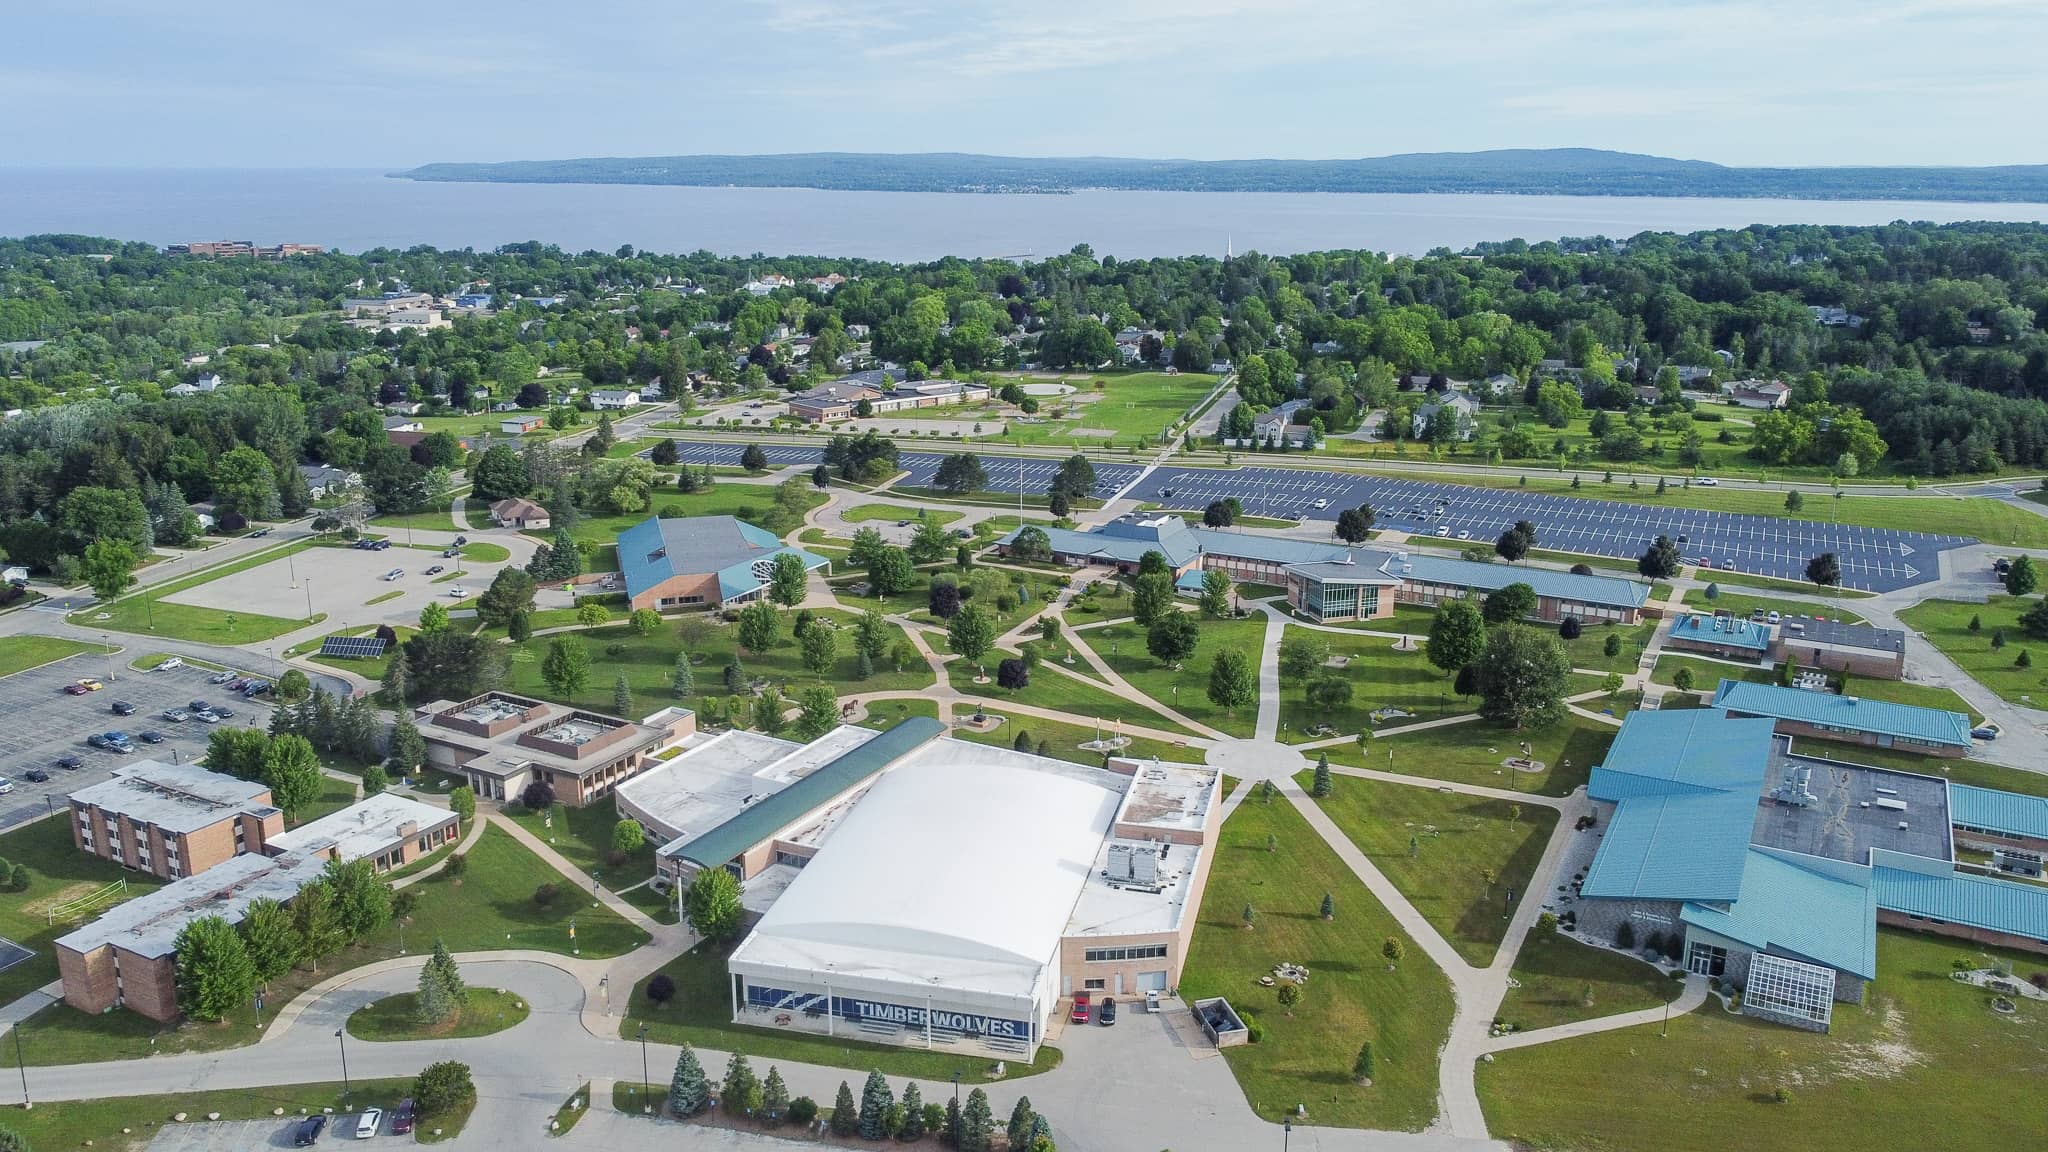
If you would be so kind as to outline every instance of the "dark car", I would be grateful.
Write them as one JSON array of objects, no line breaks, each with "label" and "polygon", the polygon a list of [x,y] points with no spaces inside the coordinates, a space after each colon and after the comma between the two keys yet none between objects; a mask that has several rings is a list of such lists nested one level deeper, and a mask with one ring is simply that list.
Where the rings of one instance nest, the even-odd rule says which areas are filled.
[{"label": "dark car", "polygon": [[303,1147],[314,1146],[319,1140],[327,1123],[327,1117],[323,1115],[314,1115],[296,1123],[292,1131],[292,1141],[294,1146]]},{"label": "dark car", "polygon": [[136,710],[132,703],[121,700],[111,702],[110,709],[114,715],[123,716],[132,716]]},{"label": "dark car", "polygon": [[76,696],[88,694],[90,690],[81,684],[75,683],[64,685],[62,689],[64,694]]},{"label": "dark car", "polygon": [[424,570],[424,575],[429,576],[433,576],[438,575],[445,570],[444,566],[438,565],[433,565]]},{"label": "dark car", "polygon": [[37,768],[25,770],[22,777],[27,781],[39,783],[50,781],[50,775],[44,770]]},{"label": "dark car", "polygon": [[82,768],[84,763],[82,758],[74,754],[68,754],[57,758],[56,763],[60,767],[71,772]]},{"label": "dark car", "polygon": [[232,718],[235,714],[232,709],[225,705],[216,705],[211,708],[212,714],[221,719]]},{"label": "dark car", "polygon": [[349,546],[356,550],[370,550],[373,546],[373,542],[365,539],[358,539]]},{"label": "dark car", "polygon": [[154,729],[148,729],[139,733],[137,738],[146,744],[161,744],[165,738],[164,734]]},{"label": "dark car", "polygon": [[271,533],[272,529],[268,528],[263,528],[249,534],[249,538],[253,539],[266,537]]},{"label": "dark car", "polygon": [[1097,1013],[1097,1021],[1104,1026],[1113,1026],[1116,1021],[1116,1001],[1112,998],[1104,998],[1100,1003]]},{"label": "dark car", "polygon": [[195,699],[188,702],[187,708],[191,711],[195,713],[205,710],[211,710],[211,706],[209,702],[202,699]]},{"label": "dark car", "polygon": [[270,682],[264,681],[254,681],[243,692],[244,698],[253,699],[273,692],[274,688]]},{"label": "dark car", "polygon": [[227,691],[234,692],[242,690],[249,682],[248,678],[238,677],[226,682],[225,687]]},{"label": "dark car", "polygon": [[412,1098],[406,1098],[401,1101],[392,1115],[392,1126],[391,1131],[395,1134],[404,1134],[413,1131],[416,1107]]},{"label": "dark car", "polygon": [[458,547],[468,544],[466,536],[458,535],[453,543]]}]

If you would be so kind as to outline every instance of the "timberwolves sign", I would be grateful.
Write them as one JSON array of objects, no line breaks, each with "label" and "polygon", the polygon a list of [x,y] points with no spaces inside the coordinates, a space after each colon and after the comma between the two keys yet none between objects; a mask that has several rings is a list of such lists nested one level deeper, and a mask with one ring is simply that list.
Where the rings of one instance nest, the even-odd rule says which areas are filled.
[{"label": "timberwolves sign", "polygon": [[[995,1037],[1029,1043],[1033,1035],[1029,1022],[935,1008],[833,995],[830,1001],[832,1015],[850,1022],[873,1021],[921,1031],[927,1026],[927,1015],[932,1030],[972,1037]],[[826,1013],[826,997],[819,994],[794,992],[750,984],[746,985],[746,1003],[752,1008],[768,1011],[795,1012],[814,1017]]]}]

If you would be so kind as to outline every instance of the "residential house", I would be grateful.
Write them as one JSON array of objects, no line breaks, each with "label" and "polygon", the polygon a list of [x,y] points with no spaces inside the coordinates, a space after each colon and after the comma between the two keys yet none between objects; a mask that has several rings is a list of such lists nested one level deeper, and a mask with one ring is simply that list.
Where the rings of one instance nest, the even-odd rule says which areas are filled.
[{"label": "residential house", "polygon": [[411,416],[392,415],[384,417],[383,428],[388,433],[403,433],[424,432],[424,426],[422,422]]},{"label": "residential house", "polygon": [[[545,419],[541,416],[533,414],[520,414],[506,417],[500,421],[500,432],[507,435],[520,435],[539,430],[545,426]],[[516,411],[518,406],[509,404],[500,407],[499,411]]]},{"label": "residential house", "polygon": [[1722,384],[1722,390],[1729,403],[1746,408],[1767,410],[1785,408],[1789,400],[1790,386],[1781,381],[1762,381],[1753,379]]},{"label": "residential house", "polygon": [[1440,411],[1447,412],[1457,420],[1457,439],[1468,442],[1473,436],[1472,424],[1478,413],[1478,404],[1468,396],[1458,392],[1447,392],[1438,400],[1418,407],[1413,415],[1411,436],[1418,439],[1424,438]]},{"label": "residential house", "polygon": [[1498,401],[1519,395],[1523,388],[1521,381],[1510,373],[1498,373],[1487,378],[1484,382],[1484,390],[1489,398]]},{"label": "residential house", "polygon": [[1284,442],[1290,446],[1304,446],[1312,433],[1306,423],[1294,423],[1294,416],[1308,406],[1308,400],[1295,399],[1254,416],[1253,429],[1253,441],[1271,448]]},{"label": "residential house", "polygon": [[591,392],[590,397],[593,409],[602,410],[617,410],[637,407],[641,402],[641,393],[637,390],[616,390],[598,389]]},{"label": "residential house", "polygon": [[299,464],[298,469],[306,481],[310,495],[316,499],[360,486],[361,478],[359,474],[345,469],[325,464]]},{"label": "residential house", "polygon": [[549,528],[551,523],[549,511],[544,507],[526,498],[511,497],[499,500],[490,506],[490,513],[495,525],[521,530]]}]

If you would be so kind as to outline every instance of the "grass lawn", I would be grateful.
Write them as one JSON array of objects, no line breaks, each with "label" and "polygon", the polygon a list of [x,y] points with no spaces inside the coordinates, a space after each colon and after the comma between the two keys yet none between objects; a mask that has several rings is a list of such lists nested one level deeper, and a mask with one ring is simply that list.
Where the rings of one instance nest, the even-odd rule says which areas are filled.
[{"label": "grass lawn", "polygon": [[[1602,759],[1617,727],[1568,713],[1559,723],[1547,729],[1531,729],[1520,734],[1484,719],[1373,740],[1362,750],[1352,743],[1328,748],[1332,761],[1419,776],[1513,789],[1560,797],[1588,780],[1591,767]],[[1504,759],[1521,755],[1520,742],[1529,742],[1533,758],[1547,765],[1542,773],[1515,772],[1501,766]]]},{"label": "grass lawn", "polygon": [[[1584,624],[1580,637],[1567,641],[1560,638],[1575,668],[1628,673],[1634,671],[1645,648],[1654,636],[1658,621],[1646,620],[1632,627],[1613,623]],[[1605,644],[1609,636],[1621,637],[1620,651],[1612,658],[1605,655]],[[1536,624],[1534,626],[1556,634],[1556,626]]]},{"label": "grass lawn", "polygon": [[8,676],[82,653],[104,653],[111,650],[102,645],[44,636],[20,635],[0,637],[0,676]]},{"label": "grass lawn", "polygon": [[858,505],[845,509],[841,515],[844,520],[851,523],[862,523],[870,521],[886,521],[930,519],[943,526],[961,518],[965,513],[949,510],[912,508],[900,505],[882,503]]},{"label": "grass lawn", "polygon": [[1771,668],[1725,663],[1710,659],[1682,655],[1667,651],[1660,654],[1652,670],[1651,679],[1653,683],[1675,687],[1675,676],[1682,667],[1692,672],[1692,691],[1711,697],[1721,678],[1761,684],[1776,683],[1776,673]]},{"label": "grass lawn", "polygon": [[303,541],[251,555],[183,578],[156,585],[107,604],[99,604],[69,615],[69,622],[84,627],[136,633],[153,633],[179,639],[230,646],[259,642],[318,622],[326,614],[300,619],[223,612],[217,609],[167,602],[164,597],[313,547],[313,543]]},{"label": "grass lawn", "polygon": [[1717,597],[1709,599],[1702,588],[1691,588],[1686,592],[1685,603],[1689,609],[1706,613],[1725,611],[1743,618],[1750,617],[1757,608],[1765,612],[1776,611],[1787,617],[1811,616],[1816,614],[1854,624],[1866,623],[1863,616],[1832,604],[1776,599],[1722,589]]},{"label": "grass lawn", "polygon": [[[1157,438],[1199,404],[1215,386],[1216,377],[1202,373],[1167,374],[1156,371],[1068,375],[1057,381],[1076,388],[1072,396],[1040,396],[1042,423],[1023,423],[1014,417],[990,417],[1007,420],[1007,435],[988,444],[1071,444],[1080,448],[1101,448],[1114,443],[1132,443],[1139,437]],[[949,407],[919,411],[929,418],[971,418]],[[1110,432],[1115,436],[1090,435],[1086,432]],[[1049,383],[1034,379],[1023,383]]]},{"label": "grass lawn", "polygon": [[[417,633],[417,629],[409,626],[394,626],[397,642],[384,655],[372,658],[356,658],[322,655],[319,650],[325,637],[296,646],[292,650],[294,654],[313,653],[306,658],[316,663],[330,667],[347,670],[370,679],[381,681],[390,661],[397,653],[399,647]],[[376,626],[363,626],[338,631],[329,635],[346,636],[361,636],[374,634]]]},{"label": "grass lawn", "polygon": [[[1392,641],[1380,636],[1349,636],[1318,632],[1312,634],[1329,643],[1333,655],[1349,657],[1349,664],[1334,673],[1354,685],[1354,695],[1348,703],[1320,715],[1306,700],[1306,685],[1283,678],[1281,685],[1280,739],[1287,741],[1308,740],[1314,725],[1327,722],[1335,733],[1351,734],[1376,728],[1370,716],[1376,708],[1393,707],[1430,718],[1476,710],[1477,697],[1460,697],[1451,691],[1452,680],[1430,663],[1421,651],[1396,652]],[[1308,629],[1289,627],[1289,635],[1310,634]]]},{"label": "grass lawn", "polygon": [[[894,1045],[882,1045],[802,1032],[735,1025],[730,1021],[731,985],[725,962],[730,948],[707,941],[657,970],[673,979],[676,993],[668,1003],[656,1005],[644,993],[651,974],[634,987],[619,1027],[620,1037],[635,1038],[642,1022],[648,1026],[647,1039],[659,1043],[693,1045],[746,1053],[760,1075],[765,1076],[768,1064],[783,1060],[862,1070],[878,1069],[887,1074],[917,1078],[932,1088],[959,1073],[962,1083],[986,1083],[993,1064],[984,1058]],[[1044,1045],[1035,1063],[1006,1062],[1009,1079],[1045,1072],[1061,1063],[1060,1051]]]},{"label": "grass lawn", "polygon": [[[626,514],[581,513],[570,532],[578,542],[612,547],[620,532],[653,516],[675,518],[729,514],[779,536],[797,528],[803,512],[824,503],[826,494],[808,487],[803,488],[804,507],[793,514],[777,506],[775,485],[731,483],[716,485],[708,491],[685,494],[672,488],[656,490],[649,511]],[[525,534],[544,541],[552,541],[555,529],[529,531]],[[588,570],[601,571],[608,566],[593,560]]]},{"label": "grass lawn", "polygon": [[[1824,595],[1831,599],[1840,598],[1852,600],[1870,596],[1874,593],[1852,588],[1823,589],[1808,582],[1702,568],[1695,571],[1695,578],[1721,584],[1724,588],[1731,587]],[[1817,605],[1806,610],[1832,615],[1827,606]]]},{"label": "grass lawn", "polygon": [[939,720],[939,702],[928,698],[896,699],[874,702],[869,705],[868,719],[862,722],[866,727],[885,728],[912,716],[921,716]]},{"label": "grass lawn", "polygon": [[[1482,968],[1492,962],[1508,926],[1507,890],[1512,889],[1518,899],[1528,896],[1532,876],[1558,818],[1555,810],[1536,804],[1521,805],[1393,783],[1335,775],[1332,794],[1318,802],[1352,840],[1467,961]],[[1303,772],[1298,782],[1307,791],[1314,773]]]},{"label": "grass lawn", "polygon": [[[1180,725],[1150,709],[1117,696],[1091,678],[1077,679],[1041,665],[1032,671],[1026,688],[1014,691],[1000,687],[993,678],[995,660],[986,661],[992,675],[988,684],[974,684],[974,667],[957,659],[946,666],[951,685],[974,702],[984,702],[999,708],[1005,701],[1054,710],[1072,715],[1077,723],[1098,718],[1107,727],[1120,720],[1163,731],[1182,731]],[[1075,670],[1087,676],[1086,664],[1077,663]]]},{"label": "grass lawn", "polygon": [[[1900,620],[1938,648],[1980,684],[2009,702],[2032,705],[2034,696],[2048,702],[2048,642],[2027,636],[2017,622],[2035,599],[1997,595],[1982,604],[1929,599],[1899,613]],[[2017,654],[2032,647],[2043,648],[2043,657],[2031,658],[2033,667],[2016,667]],[[1992,647],[1994,633],[2003,629],[2004,648]],[[1980,629],[1973,632],[1968,626],[1972,618],[1980,620]]]},{"label": "grass lawn", "polygon": [[[25,892],[0,892],[0,935],[32,951],[34,956],[0,973],[0,1002],[9,1002],[59,977],[52,941],[72,930],[76,923],[61,920],[52,926],[47,912],[55,905],[91,894],[121,879],[127,879],[126,895],[113,897],[114,901],[140,895],[158,887],[160,882],[147,874],[131,871],[75,848],[66,817],[40,819],[0,836],[0,857],[30,869],[30,886]],[[79,922],[91,919],[96,912],[83,916]]]},{"label": "grass lawn", "polygon": [[[1668,1039],[1651,1024],[1502,1053],[1477,1068],[1477,1088],[1493,1135],[1511,1143],[1543,1148],[1659,1149],[1667,1152],[1718,1151],[1735,1145],[1754,1152],[1861,1152],[1873,1148],[2021,1148],[2048,1145],[2048,1110],[2040,1107],[2038,1076],[1990,1071],[2041,1068],[2048,1059],[2048,1003],[2018,998],[2016,1014],[2001,1018],[1989,1009],[1989,993],[1947,979],[1951,958],[1985,954],[1959,941],[1879,929],[1878,980],[1869,987],[1864,1005],[1835,1004],[1832,1033],[1823,1036],[1726,1013],[1713,1003],[1671,1021]],[[2000,953],[2023,974],[2043,966],[2040,956]],[[1790,1091],[1788,1104],[1771,1101],[1779,1086]]]},{"label": "grass lawn", "polygon": [[461,1011],[454,1019],[433,1025],[421,1025],[415,1018],[417,993],[400,993],[380,999],[350,1013],[345,1024],[350,1037],[371,1042],[454,1039],[487,1036],[517,1025],[527,1018],[531,1010],[521,994],[501,989],[469,987]]},{"label": "grass lawn", "polygon": [[[798,645],[792,634],[793,614],[785,612],[776,647],[759,655],[737,649],[737,628],[706,616],[689,616],[684,626],[659,628],[652,636],[641,637],[625,624],[608,625],[573,635],[586,645],[592,660],[589,684],[566,703],[610,712],[616,678],[624,674],[638,707],[648,711],[673,702],[702,711],[706,698],[724,699],[728,694],[722,680],[723,669],[737,650],[742,667],[752,677],[766,679],[793,695],[819,679],[802,667]],[[857,679],[858,657],[852,642],[852,612],[816,609],[814,616],[839,624],[837,665],[825,680],[838,693],[921,689],[931,685],[931,674],[922,659],[906,661],[898,673],[884,660],[866,680]],[[541,676],[542,661],[555,636],[536,636],[512,647],[507,690],[554,700],[564,699]],[[678,702],[672,691],[675,656],[687,646],[692,658],[696,693]],[[901,630],[891,625],[892,638]]]},{"label": "grass lawn", "polygon": [[[553,847],[586,877],[595,869],[606,887],[614,890],[633,885],[653,875],[654,854],[652,846],[645,846],[616,867],[608,862],[612,832],[621,817],[610,803],[577,808],[557,804],[545,814],[517,804],[507,804],[502,813]],[[551,817],[552,827],[545,826]]]},{"label": "grass lawn", "polygon": [[[992,731],[984,733],[965,728],[953,728],[950,734],[958,739],[1000,747],[1013,747],[1020,731],[1027,733],[1035,744],[1044,744],[1042,754],[1071,762],[1100,766],[1105,758],[1103,753],[1082,749],[1077,745],[1096,739],[1097,730],[1093,726],[1062,723],[1033,716],[1014,716],[989,708],[986,714],[1003,718],[1004,722]],[[1202,753],[1197,749],[1142,737],[1130,737],[1130,743],[1116,755],[1176,762],[1202,762]],[[956,719],[972,717],[972,708],[956,711]],[[1113,734],[1106,724],[1102,731],[1105,736]]]},{"label": "grass lawn", "polygon": [[1231,715],[1210,702],[1207,695],[1210,673],[1216,653],[1229,649],[1246,654],[1256,668],[1266,628],[1266,618],[1262,615],[1237,620],[1202,619],[1197,650],[1178,670],[1155,659],[1146,649],[1146,631],[1133,621],[1075,634],[1140,692],[1196,721],[1236,737],[1251,737],[1256,725],[1256,708],[1246,707]]},{"label": "grass lawn", "polygon": [[[3,1126],[35,1147],[48,1149],[92,1147],[111,1151],[145,1146],[164,1128],[176,1126],[170,1117],[179,1112],[187,1113],[192,1122],[203,1121],[206,1115],[217,1111],[225,1121],[271,1118],[274,1109],[283,1108],[285,1115],[274,1118],[280,1134],[304,1112],[316,1113],[327,1107],[344,1112],[344,1084],[336,1082],[174,1093],[161,1095],[114,1097],[57,1103],[42,1102],[32,1111],[11,1110]],[[412,1091],[413,1079],[408,1078],[354,1079],[349,1086],[348,1106],[351,1111],[375,1105],[390,1111]],[[445,1125],[458,1132],[460,1125],[439,1119],[421,1122],[423,1130]],[[337,1141],[342,1135],[331,1120],[323,1145]]]},{"label": "grass lawn", "polygon": [[412,529],[448,532],[467,531],[466,527],[457,525],[450,514],[448,505],[444,500],[439,506],[415,513],[380,515],[370,521],[370,527],[374,530],[389,532],[408,528]]},{"label": "grass lawn", "polygon": [[[1437,1117],[1438,1053],[1447,1035],[1454,1004],[1448,982],[1289,803],[1277,798],[1269,805],[1251,799],[1236,810],[1223,827],[1179,992],[1187,1000],[1220,995],[1264,1033],[1257,1043],[1229,1048],[1224,1054],[1254,1111],[1271,1122],[1293,1113],[1296,1103],[1306,1105],[1306,1124],[1419,1131]],[[1257,984],[1281,960],[1305,965],[1312,974],[1292,1015],[1278,1005],[1276,989]],[[1373,1087],[1358,1087],[1350,1078],[1350,1067],[1362,1041],[1373,1043],[1377,1071]],[[1402,941],[1406,956],[1392,972],[1381,957],[1382,942],[1391,936]],[[1325,923],[1318,913],[1325,893],[1333,897],[1336,918]],[[1254,929],[1242,927],[1242,909],[1249,904],[1257,915]]]},{"label": "grass lawn", "polygon": [[[1510,975],[1520,986],[1509,988],[1498,1011],[1498,1019],[1524,1031],[1645,1009],[1676,1000],[1683,986],[1639,959],[1587,944],[1561,933],[1532,927],[1515,959]],[[1592,1004],[1585,1003],[1590,988]]]}]

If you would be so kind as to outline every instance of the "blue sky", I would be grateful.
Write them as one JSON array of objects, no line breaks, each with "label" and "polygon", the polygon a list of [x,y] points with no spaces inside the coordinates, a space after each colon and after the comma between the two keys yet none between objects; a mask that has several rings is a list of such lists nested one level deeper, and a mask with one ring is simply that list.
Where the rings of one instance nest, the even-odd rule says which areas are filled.
[{"label": "blue sky", "polygon": [[930,151],[1211,158],[1355,156],[1510,147],[1593,146],[1739,164],[1987,164],[2048,162],[2037,114],[2048,101],[2048,23],[2040,0],[1654,0],[1545,3],[1522,0],[1036,0],[478,0],[379,5],[268,0],[7,0],[9,51],[0,84],[0,166],[400,167],[430,161],[717,152]]}]

